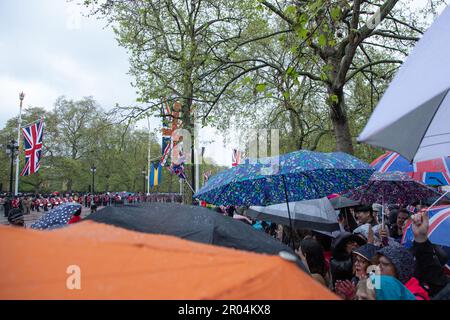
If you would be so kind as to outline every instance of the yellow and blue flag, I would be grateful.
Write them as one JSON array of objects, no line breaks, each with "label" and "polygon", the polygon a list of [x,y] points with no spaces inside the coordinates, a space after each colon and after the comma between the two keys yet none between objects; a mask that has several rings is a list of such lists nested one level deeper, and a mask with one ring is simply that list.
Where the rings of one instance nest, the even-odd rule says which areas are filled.
[{"label": "yellow and blue flag", "polygon": [[153,164],[151,164],[150,173],[150,187],[154,187],[161,183],[162,167],[162,166],[159,162],[157,165]]}]

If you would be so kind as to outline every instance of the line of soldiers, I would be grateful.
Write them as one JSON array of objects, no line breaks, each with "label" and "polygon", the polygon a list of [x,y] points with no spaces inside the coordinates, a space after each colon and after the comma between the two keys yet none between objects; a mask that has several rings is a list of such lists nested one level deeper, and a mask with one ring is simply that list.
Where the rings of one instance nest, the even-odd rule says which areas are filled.
[{"label": "line of soldiers", "polygon": [[57,192],[50,194],[21,194],[14,196],[7,194],[0,195],[0,207],[3,207],[5,217],[8,217],[8,213],[13,209],[18,209],[24,214],[29,214],[32,212],[48,211],[63,203],[70,203],[75,202],[85,206],[87,208],[91,208],[91,212],[95,212],[98,207],[103,206],[130,204],[142,202],[182,202],[181,195],[173,193],[152,193],[148,194],[142,193],[112,192],[91,194],[93,193],[73,193],[61,195]]}]

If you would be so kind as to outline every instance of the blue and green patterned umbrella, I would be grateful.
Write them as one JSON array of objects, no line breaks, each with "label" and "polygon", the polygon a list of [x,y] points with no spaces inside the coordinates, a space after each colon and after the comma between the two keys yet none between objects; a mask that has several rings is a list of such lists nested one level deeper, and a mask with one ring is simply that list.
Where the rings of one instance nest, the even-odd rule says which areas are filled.
[{"label": "blue and green patterned umbrella", "polygon": [[342,152],[324,153],[301,150],[275,157],[260,159],[258,163],[245,163],[221,172],[210,178],[206,185],[197,192],[194,197],[216,205],[248,205],[265,206],[289,201],[297,201],[321,198],[333,193],[337,193],[366,184],[374,171],[368,164],[352,156]]}]

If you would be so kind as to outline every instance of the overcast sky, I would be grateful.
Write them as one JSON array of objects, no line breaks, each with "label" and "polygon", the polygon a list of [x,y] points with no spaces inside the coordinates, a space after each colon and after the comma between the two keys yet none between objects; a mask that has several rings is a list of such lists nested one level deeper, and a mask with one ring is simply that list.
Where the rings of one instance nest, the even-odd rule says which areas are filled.
[{"label": "overcast sky", "polygon": [[[128,56],[125,50],[117,45],[113,31],[107,26],[105,21],[94,18],[86,18],[81,13],[81,8],[74,3],[63,0],[0,0],[0,128],[3,128],[7,120],[17,115],[19,111],[19,92],[25,91],[24,107],[37,106],[50,110],[59,95],[64,95],[71,99],[80,99],[85,96],[92,96],[106,111],[117,103],[123,106],[136,105],[135,89],[130,85],[133,79],[128,74]],[[220,135],[214,133],[213,129],[209,128],[201,131],[202,136],[214,137],[215,142],[206,146],[205,157],[213,158],[218,164],[231,166],[231,149],[234,145],[224,146]],[[152,128],[160,126],[160,120],[153,118]],[[145,121],[137,127],[147,126]]]},{"label": "overcast sky", "polygon": [[[128,57],[125,49],[118,46],[111,28],[107,27],[105,21],[83,17],[78,6],[74,3],[63,0],[0,0],[0,128],[3,128],[7,120],[18,114],[18,95],[20,91],[25,91],[24,107],[37,106],[51,110],[58,96],[63,95],[71,99],[80,99],[85,96],[92,96],[105,109],[109,109],[117,103],[123,106],[136,105],[135,89],[130,85],[132,79],[128,74]],[[231,165],[231,149],[239,143],[233,142],[224,148],[220,135],[213,134],[212,129],[201,131],[201,135],[214,136],[216,143],[207,146],[205,156],[213,158],[217,162],[224,165]],[[152,119],[152,128],[159,126],[159,120]],[[426,0],[416,0],[417,4]]]}]

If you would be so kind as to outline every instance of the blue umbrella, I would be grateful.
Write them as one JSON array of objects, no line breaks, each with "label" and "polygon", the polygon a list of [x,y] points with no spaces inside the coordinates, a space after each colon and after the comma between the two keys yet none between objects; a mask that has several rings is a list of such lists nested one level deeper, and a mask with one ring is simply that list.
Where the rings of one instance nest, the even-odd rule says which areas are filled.
[{"label": "blue umbrella", "polygon": [[66,225],[76,211],[82,208],[81,204],[70,203],[66,203],[68,204],[63,204],[55,208],[42,216],[35,222],[30,226],[33,229],[45,230],[46,229],[53,229],[57,226]]},{"label": "blue umbrella", "polygon": [[366,163],[352,156],[342,152],[324,153],[301,150],[279,156],[278,161],[276,157],[262,159],[257,163],[245,163],[221,172],[210,178],[206,185],[197,192],[194,197],[216,205],[232,205],[265,206],[279,203],[321,198],[333,193],[337,193],[354,188],[367,183],[374,170]]},{"label": "blue umbrella", "polygon": [[321,198],[333,193],[338,193],[367,183],[374,170],[366,163],[352,156],[342,152],[324,153],[301,150],[275,157],[262,159],[256,163],[248,162],[224,171],[212,177],[205,186],[196,193],[194,197],[216,205],[268,206],[273,204],[286,203],[290,228],[292,229],[292,220],[289,206],[289,202]]}]

